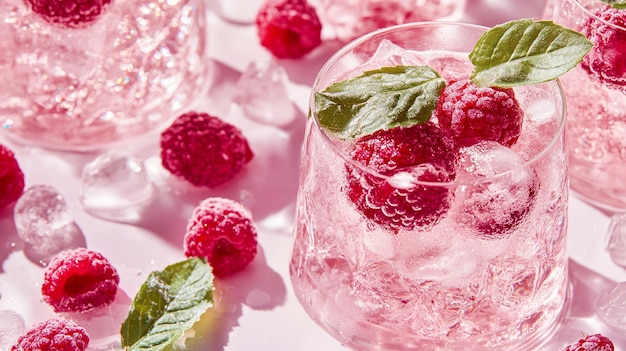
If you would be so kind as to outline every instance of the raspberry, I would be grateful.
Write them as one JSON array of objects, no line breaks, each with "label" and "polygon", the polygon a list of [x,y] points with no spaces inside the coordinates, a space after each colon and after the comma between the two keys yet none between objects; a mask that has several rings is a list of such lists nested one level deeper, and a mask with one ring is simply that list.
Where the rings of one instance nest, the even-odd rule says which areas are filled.
[{"label": "raspberry", "polygon": [[73,321],[58,317],[54,317],[36,324],[23,335],[19,337],[16,344],[12,346],[11,351],[85,351],[89,343],[89,337],[84,328],[78,325]]},{"label": "raspberry", "polygon": [[215,117],[205,113],[189,112],[178,117],[161,135],[161,159],[163,167],[173,174],[186,180],[196,186],[216,187],[233,178],[253,156],[247,141],[238,128]]},{"label": "raspberry", "polygon": [[42,16],[46,21],[63,27],[74,28],[81,27],[96,20],[111,1],[112,0],[25,0],[31,7],[32,11]]},{"label": "raspberry", "polygon": [[[610,87],[626,91],[626,48],[626,11],[616,9],[610,6],[605,6],[596,12],[597,17],[591,17],[582,28],[581,31],[594,45],[590,52],[585,56],[580,66],[587,71],[592,77]],[[611,23],[612,25],[607,24],[601,20]]]},{"label": "raspberry", "polygon": [[12,151],[4,145],[0,144],[0,209],[1,209],[13,203],[20,197],[23,192],[24,186],[24,175]]},{"label": "raspberry", "polygon": [[321,44],[321,34],[322,26],[314,7],[308,4],[306,0],[268,0],[260,9],[256,17],[256,22],[257,32],[261,45],[268,49],[273,55],[279,58],[299,58],[308,53]]},{"label": "raspberry", "polygon": [[199,257],[207,259],[212,267],[214,275],[219,278],[227,276],[241,270],[253,260],[257,251],[257,233],[247,210],[240,204],[232,200],[217,197],[205,199],[195,209],[187,225],[187,230],[184,240],[184,248],[186,257]]},{"label": "raspberry", "polygon": [[516,142],[521,132],[523,113],[515,97],[512,89],[503,89],[487,87],[478,87],[466,79],[450,83],[444,90],[434,113],[443,132],[454,139],[460,145],[467,146],[481,140],[490,140],[497,141],[506,146],[511,146]]},{"label": "raspberry", "polygon": [[110,304],[114,299],[117,292],[119,277],[117,271],[103,255],[97,252],[83,248],[79,248],[59,253],[53,258],[46,269],[42,286],[42,292],[44,301],[52,306],[55,312],[82,312]]},{"label": "raspberry", "polygon": [[610,339],[600,334],[593,334],[580,339],[577,343],[567,346],[564,351],[614,351],[614,346]]},{"label": "raspberry", "polygon": [[[456,150],[452,141],[443,135],[436,125],[430,122],[425,124],[382,130],[360,138],[349,155],[356,161],[385,176],[392,176],[400,172],[406,172],[421,182],[447,182],[453,180],[455,174]],[[346,166],[348,187],[347,192],[349,198],[363,214],[366,218],[395,233],[402,229],[411,230],[417,228],[425,228],[437,222],[449,210],[448,188],[444,186],[416,185],[410,188],[400,186],[396,187],[385,179],[364,172],[356,167]]]}]

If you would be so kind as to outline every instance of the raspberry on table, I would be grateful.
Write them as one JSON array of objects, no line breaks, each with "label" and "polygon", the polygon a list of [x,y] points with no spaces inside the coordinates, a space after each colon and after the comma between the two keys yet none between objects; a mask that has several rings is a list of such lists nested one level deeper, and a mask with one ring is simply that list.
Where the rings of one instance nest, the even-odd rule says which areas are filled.
[{"label": "raspberry on table", "polygon": [[256,17],[256,22],[257,32],[261,45],[268,49],[273,55],[279,58],[291,58],[296,59],[302,57],[321,44],[321,34],[322,26],[314,7],[308,4],[306,0],[267,0],[259,10]]},{"label": "raspberry on table", "polygon": [[586,336],[578,341],[577,343],[567,346],[564,351],[614,351],[614,345],[610,339],[600,334],[595,334]]},{"label": "raspberry on table", "polygon": [[45,271],[42,287],[43,300],[50,305],[55,312],[82,312],[108,305],[113,302],[117,292],[119,281],[119,276],[115,268],[101,253],[83,248],[79,248],[62,252],[55,256],[48,265]]},{"label": "raspberry on table", "polygon": [[85,351],[89,343],[89,337],[85,329],[72,321],[61,317],[54,317],[38,323],[19,337],[16,344],[12,346],[11,351]]},{"label": "raspberry on table", "polygon": [[12,150],[0,143],[0,210],[17,201],[23,192],[25,184],[24,175],[18,163]]},{"label": "raspberry on table", "polygon": [[[626,11],[617,9],[607,5],[599,9],[595,14],[597,17],[591,17],[581,29],[581,33],[585,35],[594,45],[591,50],[583,59],[580,66],[587,71],[594,79],[610,87],[621,90],[626,92]],[[612,25],[607,24],[601,20],[611,23]]]},{"label": "raspberry on table", "polygon": [[32,11],[42,16],[47,21],[53,24],[59,25],[63,27],[76,28],[84,26],[94,21],[99,17],[111,0],[25,0],[30,6]]},{"label": "raspberry on table", "polygon": [[459,145],[467,146],[483,140],[491,140],[496,141],[506,146],[511,146],[516,142],[521,133],[523,116],[523,112],[516,99],[513,90],[487,87],[479,87],[466,79],[449,83],[443,91],[436,109],[435,115],[441,128],[444,133],[455,140]]},{"label": "raspberry on table", "polygon": [[186,180],[195,186],[217,187],[231,179],[253,158],[253,154],[246,139],[238,128],[216,117],[206,113],[194,112],[189,112],[180,116],[162,133],[160,142],[161,150],[160,156],[163,167],[173,174]]},{"label": "raspberry on table", "polygon": [[[384,176],[393,176],[404,171],[420,182],[444,183],[454,180],[457,155],[456,148],[452,140],[443,135],[435,124],[429,122],[424,124],[381,130],[358,139],[350,153],[352,159]],[[435,185],[418,184],[411,187],[398,187],[383,178],[367,173],[357,167],[346,165],[347,185],[347,195],[365,217],[396,234],[400,230],[412,230],[418,228],[425,228],[436,223],[448,211],[450,204],[448,187]]]},{"label": "raspberry on table", "polygon": [[216,197],[204,199],[195,209],[187,224],[187,229],[184,239],[184,249],[186,257],[196,257],[205,258],[212,267],[214,275],[219,278],[228,276],[243,269],[253,260],[257,252],[257,232],[249,213],[241,204],[230,199]]}]

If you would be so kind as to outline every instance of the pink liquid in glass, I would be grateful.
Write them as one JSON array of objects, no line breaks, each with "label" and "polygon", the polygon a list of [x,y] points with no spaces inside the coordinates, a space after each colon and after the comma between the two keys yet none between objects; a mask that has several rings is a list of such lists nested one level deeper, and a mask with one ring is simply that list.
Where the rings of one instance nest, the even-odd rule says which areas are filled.
[{"label": "pink liquid in glass", "polygon": [[[525,113],[522,134],[512,149],[491,141],[462,149],[456,179],[449,183],[429,183],[407,180],[401,172],[389,178],[365,169],[361,174],[379,178],[400,190],[417,186],[447,190],[450,202],[448,211],[430,226],[395,233],[367,220],[346,194],[346,169],[360,167],[347,156],[350,142],[338,141],[318,124],[313,104],[304,144],[295,226],[295,236],[290,271],[295,292],[305,310],[321,327],[347,347],[358,350],[532,350],[546,340],[557,323],[565,304],[567,287],[566,221],[567,201],[567,157],[564,133],[564,101],[558,83],[549,83],[515,88],[516,97]],[[471,68],[467,55],[485,28],[451,23],[423,23],[400,26],[365,36],[342,49],[322,68],[313,90],[318,91],[335,82],[376,66],[404,64],[428,64],[448,79],[469,75]],[[492,221],[501,222],[516,211],[517,221],[515,225],[487,233],[481,224]],[[486,211],[472,212],[478,205]]]}]

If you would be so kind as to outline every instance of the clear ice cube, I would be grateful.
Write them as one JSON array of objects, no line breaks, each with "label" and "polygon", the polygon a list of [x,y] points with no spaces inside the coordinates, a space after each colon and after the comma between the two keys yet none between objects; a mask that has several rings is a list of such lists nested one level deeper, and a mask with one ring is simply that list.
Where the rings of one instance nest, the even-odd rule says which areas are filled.
[{"label": "clear ice cube", "polygon": [[256,121],[266,124],[277,126],[287,125],[295,119],[296,115],[295,107],[290,99],[287,87],[289,80],[285,69],[273,60],[266,61],[254,61],[249,64],[239,79],[236,85],[236,92],[233,97],[233,101],[240,106],[247,116]]},{"label": "clear ice cube", "polygon": [[36,246],[44,244],[55,235],[55,231],[68,225],[73,222],[73,216],[70,212],[62,195],[54,187],[47,185],[36,185],[28,188],[18,200],[14,209],[14,218],[17,231],[20,238],[28,244]]},{"label": "clear ice cube", "polygon": [[612,215],[608,230],[609,241],[607,248],[609,252],[611,260],[616,264],[626,269],[626,213]]},{"label": "clear ice cube", "polygon": [[118,150],[113,150],[99,156],[83,168],[80,191],[80,200],[85,210],[95,216],[115,221],[132,222],[139,220],[142,208],[151,202],[153,194],[153,186],[142,160],[131,154]]},{"label": "clear ice cube", "polygon": [[26,244],[23,249],[25,256],[32,262],[45,266],[49,263],[52,258],[62,251],[73,249],[81,247],[86,247],[86,240],[80,227],[75,222],[71,222],[65,226],[51,230],[48,234],[45,240],[40,241],[37,245]]},{"label": "clear ice cube", "polygon": [[10,350],[12,346],[16,343],[18,337],[24,333],[26,329],[24,318],[18,313],[14,311],[8,310],[0,310],[0,350]]},{"label": "clear ice cube", "polygon": [[612,289],[601,295],[596,302],[596,308],[601,319],[612,327],[626,331],[626,282],[620,282]]}]

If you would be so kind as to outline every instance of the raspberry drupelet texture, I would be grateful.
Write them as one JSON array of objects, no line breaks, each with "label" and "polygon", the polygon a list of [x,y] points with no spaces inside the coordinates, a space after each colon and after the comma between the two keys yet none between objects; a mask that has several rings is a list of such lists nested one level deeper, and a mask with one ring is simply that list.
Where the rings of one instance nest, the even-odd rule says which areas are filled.
[{"label": "raspberry drupelet texture", "polygon": [[0,210],[15,202],[20,197],[23,192],[25,183],[24,175],[18,163],[12,150],[0,143]]},{"label": "raspberry drupelet texture", "polygon": [[217,187],[231,179],[242,170],[243,166],[253,158],[253,154],[246,139],[238,128],[214,116],[205,113],[189,112],[178,117],[161,135],[161,159],[163,167],[175,175],[186,180],[195,186]]},{"label": "raspberry drupelet texture", "polygon": [[516,99],[513,90],[487,87],[478,87],[466,79],[452,82],[444,89],[435,112],[436,117],[441,128],[444,133],[455,140],[459,145],[466,146],[482,140],[491,140],[496,141],[506,146],[514,145],[521,133],[523,117],[523,112]]},{"label": "raspberry drupelet texture", "polygon": [[89,337],[85,329],[74,322],[64,318],[54,317],[44,321],[40,322],[36,324],[24,334],[18,338],[17,343],[11,347],[11,351],[85,351],[89,343]]},{"label": "raspberry drupelet texture", "polygon": [[614,345],[610,339],[600,334],[596,334],[592,335],[589,335],[579,340],[577,343],[567,346],[564,351],[614,351]]},{"label": "raspberry drupelet texture", "polygon": [[205,258],[212,267],[214,275],[219,278],[228,276],[243,269],[253,260],[257,252],[257,232],[254,226],[249,213],[242,205],[230,199],[215,197],[205,199],[194,211],[188,222],[186,234],[184,238],[184,249],[186,257],[196,257]]},{"label": "raspberry drupelet texture", "polygon": [[308,4],[306,0],[267,0],[257,13],[256,22],[257,32],[261,45],[268,49],[273,55],[279,58],[290,58],[295,59],[300,58],[307,54],[321,44],[321,34],[322,26],[314,7]]},{"label": "raspberry drupelet texture", "polygon": [[110,304],[115,298],[119,282],[119,276],[115,268],[101,253],[83,248],[79,248],[62,252],[53,258],[45,270],[42,291],[44,301],[53,307],[55,312],[83,312]]},{"label": "raspberry drupelet texture", "polygon": [[[452,140],[443,135],[435,124],[429,122],[424,124],[381,130],[358,139],[350,153],[351,158],[384,176],[392,177],[402,171],[420,182],[439,183],[454,180],[457,155],[456,148]],[[436,223],[446,213],[450,206],[449,189],[443,186],[416,184],[412,186],[395,186],[384,178],[369,174],[355,166],[347,165],[347,193],[350,199],[364,216],[379,225],[395,233],[401,230],[412,230],[418,228],[425,228]]]},{"label": "raspberry drupelet texture", "polygon": [[610,87],[621,90],[626,92],[626,11],[617,9],[607,5],[596,12],[597,17],[591,17],[583,27],[581,31],[594,45],[591,50],[583,59],[581,66],[584,69],[596,80]]},{"label": "raspberry drupelet texture", "polygon": [[100,16],[104,9],[112,0],[25,0],[30,6],[32,11],[40,15],[48,22],[64,27],[75,28],[84,26],[94,21]]}]

